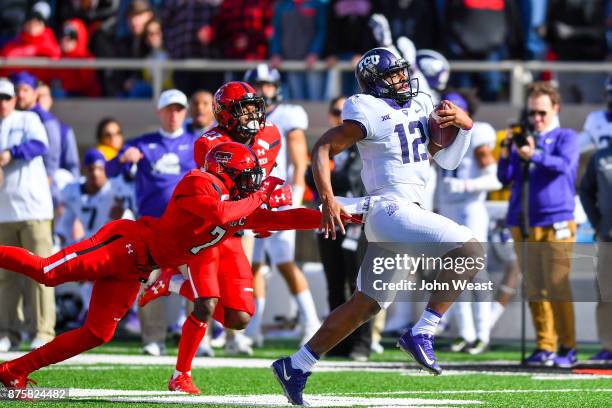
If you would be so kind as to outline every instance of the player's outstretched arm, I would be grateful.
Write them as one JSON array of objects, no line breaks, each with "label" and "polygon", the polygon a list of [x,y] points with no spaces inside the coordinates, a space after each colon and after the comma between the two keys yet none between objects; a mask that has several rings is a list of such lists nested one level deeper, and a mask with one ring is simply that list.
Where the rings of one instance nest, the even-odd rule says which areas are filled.
[{"label": "player's outstretched arm", "polygon": [[184,196],[178,198],[177,204],[180,208],[208,221],[218,225],[222,225],[248,216],[265,202],[263,192],[257,192],[244,199],[233,201],[222,201],[218,198],[213,196],[207,195]]},{"label": "player's outstretched arm", "polygon": [[342,215],[349,215],[335,199],[331,183],[331,175],[330,160],[333,156],[355,144],[365,136],[361,127],[357,124],[351,121],[346,121],[341,125],[329,130],[316,142],[312,152],[312,166],[314,179],[322,205],[322,219],[320,225],[327,239],[331,231],[332,240],[336,238],[335,226],[339,226],[340,230],[344,235],[345,232],[342,220]]},{"label": "player's outstretched arm", "polygon": [[292,209],[281,211],[273,211],[259,208],[248,217],[246,222],[245,229],[266,230],[272,231],[289,230],[300,230],[317,229],[321,224],[321,219],[322,215],[320,211],[303,208]]}]

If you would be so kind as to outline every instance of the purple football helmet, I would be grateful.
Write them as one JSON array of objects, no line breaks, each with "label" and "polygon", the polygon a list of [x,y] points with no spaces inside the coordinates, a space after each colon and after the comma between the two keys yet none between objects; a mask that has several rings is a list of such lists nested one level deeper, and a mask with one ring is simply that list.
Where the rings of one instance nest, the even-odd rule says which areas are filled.
[{"label": "purple football helmet", "polygon": [[[400,102],[404,102],[416,96],[418,92],[418,79],[410,77],[410,66],[408,62],[387,48],[378,47],[366,52],[359,61],[355,70],[355,74],[360,87],[363,93],[377,97],[394,99]],[[399,71],[403,71],[405,79],[401,82],[391,83],[386,79],[388,76]],[[403,83],[402,89],[396,90],[395,86],[399,83]]]},{"label": "purple football helmet", "polygon": [[446,88],[450,73],[450,66],[448,60],[443,55],[436,51],[428,49],[423,49],[416,52],[416,65],[425,77],[431,89],[442,91]]}]

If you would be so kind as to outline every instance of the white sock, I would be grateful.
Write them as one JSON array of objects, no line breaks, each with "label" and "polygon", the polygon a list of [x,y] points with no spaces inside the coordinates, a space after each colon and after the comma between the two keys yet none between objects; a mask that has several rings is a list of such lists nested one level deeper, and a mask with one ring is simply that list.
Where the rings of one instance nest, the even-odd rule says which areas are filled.
[{"label": "white sock", "polygon": [[[183,374],[183,372],[176,370],[175,369],[174,375],[173,373],[172,379],[175,379],[182,374]],[[191,376],[191,371],[189,371],[185,374],[189,374],[187,375]]]},{"label": "white sock", "polygon": [[493,328],[503,313],[505,311],[506,307],[500,303],[496,301],[491,303],[491,313],[490,317],[491,321],[491,328]]},{"label": "white sock", "polygon": [[183,276],[182,274],[177,274],[172,276],[169,283],[169,291],[173,293],[179,294],[180,293],[180,289],[182,285],[186,280]]},{"label": "white sock", "polygon": [[264,296],[264,298],[255,298],[255,311],[246,329],[245,330],[245,334],[250,337],[253,337],[261,333],[261,328],[263,319],[263,315],[266,301]]},{"label": "white sock", "polygon": [[314,365],[318,362],[320,357],[315,353],[306,345],[304,345],[295,353],[290,357],[291,361],[291,364],[294,369],[300,369],[304,373],[311,372]]},{"label": "white sock", "polygon": [[307,289],[295,295],[295,299],[298,305],[298,308],[303,317],[303,322],[304,326],[319,325],[320,323],[317,314],[316,309],[310,290]]},{"label": "white sock", "polygon": [[419,320],[412,329],[411,331],[413,335],[424,334],[434,335],[437,326],[441,318],[441,316],[436,312],[430,309],[426,308],[423,312]]}]

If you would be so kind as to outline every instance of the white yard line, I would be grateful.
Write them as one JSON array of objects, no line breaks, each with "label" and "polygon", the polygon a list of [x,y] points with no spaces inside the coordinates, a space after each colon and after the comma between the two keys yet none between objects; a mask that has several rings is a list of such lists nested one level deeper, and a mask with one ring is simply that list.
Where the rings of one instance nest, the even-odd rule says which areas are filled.
[{"label": "white yard line", "polygon": [[[126,402],[141,403],[145,402],[156,403],[197,404],[220,404],[252,406],[288,406],[287,400],[284,396],[271,394],[265,395],[221,395],[213,396],[207,395],[193,396],[165,391],[108,390],[103,389],[70,389],[70,399],[92,399],[117,402]],[[312,406],[335,406],[339,407],[352,406],[381,406],[416,407],[423,408],[428,407],[455,406],[482,404],[478,400],[461,400],[414,398],[375,398],[329,395],[306,395],[305,400]]]},{"label": "white yard line", "polygon": [[582,392],[591,392],[612,393],[612,388],[596,388],[592,389],[584,388],[574,388],[572,389],[527,389],[485,390],[431,390],[399,391],[377,392],[361,392],[341,393],[335,394],[340,396],[355,395],[403,395],[428,394],[426,395],[435,394],[499,394],[530,393],[559,393]]}]

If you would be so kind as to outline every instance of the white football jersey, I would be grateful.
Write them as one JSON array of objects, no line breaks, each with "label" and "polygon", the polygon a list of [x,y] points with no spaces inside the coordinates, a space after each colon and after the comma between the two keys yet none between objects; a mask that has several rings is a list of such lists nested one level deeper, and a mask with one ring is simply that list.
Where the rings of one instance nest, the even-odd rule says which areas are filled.
[{"label": "white football jersey", "polygon": [[274,107],[266,116],[266,120],[276,125],[280,132],[282,139],[282,144],[276,160],[277,165],[270,174],[290,182],[293,172],[293,167],[290,163],[287,147],[287,135],[291,130],[300,129],[305,131],[308,127],[308,117],[305,111],[301,106],[288,104],[281,104]]},{"label": "white football jersey", "polygon": [[439,168],[440,183],[438,183],[439,193],[438,197],[441,203],[447,203],[451,202],[456,203],[461,202],[484,201],[486,197],[486,191],[475,192],[451,193],[448,189],[448,185],[442,182],[443,178],[450,177],[458,178],[463,180],[476,178],[481,176],[481,169],[476,160],[475,155],[475,150],[481,146],[486,145],[493,149],[497,140],[495,129],[488,123],[475,121],[473,124],[471,141],[467,151],[459,166],[454,170],[446,170]]},{"label": "white football jersey", "polygon": [[113,207],[118,206],[122,206],[124,210],[132,208],[134,192],[129,183],[125,182],[122,176],[118,176],[109,180],[98,193],[91,195],[84,192],[84,181],[79,181],[69,184],[61,191],[61,198],[64,205],[64,213],[56,224],[55,232],[65,238],[67,244],[71,244],[72,231],[75,220],[77,219],[82,223],[85,234],[84,238],[88,238],[95,233],[103,226],[110,221],[110,214]]},{"label": "white football jersey", "polygon": [[361,94],[354,95],[347,99],[343,109],[342,118],[346,121],[354,121],[360,124],[366,137],[357,143],[363,163],[362,180],[369,195],[377,195],[396,200],[405,200],[422,204],[425,199],[425,186],[429,177],[430,165],[428,158],[427,145],[429,140],[427,122],[429,115],[434,108],[430,95],[420,93],[401,107],[394,101]]},{"label": "white football jersey", "polygon": [[612,145],[612,114],[604,110],[600,111],[595,111],[590,113],[586,118],[581,136],[581,145],[594,145],[598,150]]}]

